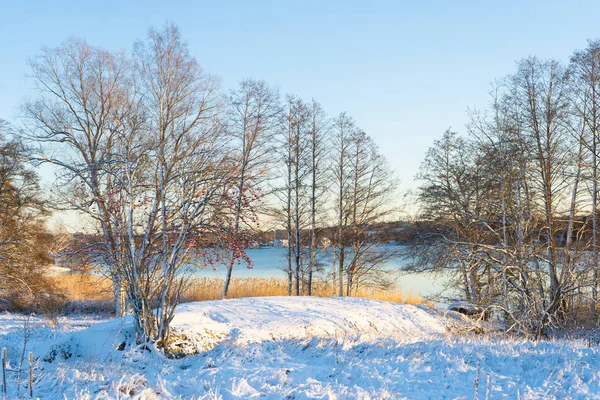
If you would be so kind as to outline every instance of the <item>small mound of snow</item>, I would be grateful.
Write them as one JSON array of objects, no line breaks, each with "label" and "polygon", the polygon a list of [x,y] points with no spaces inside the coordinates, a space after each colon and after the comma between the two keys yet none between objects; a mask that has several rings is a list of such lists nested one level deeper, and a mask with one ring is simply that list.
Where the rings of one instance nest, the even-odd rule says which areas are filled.
[{"label": "small mound of snow", "polygon": [[332,337],[337,335],[360,336],[364,339],[384,336],[410,338],[417,338],[445,332],[446,328],[444,320],[412,305],[385,302],[354,298],[277,297],[251,298],[191,303],[180,306],[172,323],[173,328],[183,333],[201,335],[207,332],[221,336],[230,336],[235,329],[235,341],[240,342],[259,342],[269,340],[282,340],[312,337]]},{"label": "small mound of snow", "polygon": [[[320,338],[359,337],[364,341],[379,339],[386,337],[410,341],[446,332],[446,319],[411,305],[354,298],[278,297],[264,297],[199,302],[180,305],[170,327],[192,340],[198,351],[207,351],[221,343],[242,344],[295,339]],[[43,360],[52,361],[57,357],[63,358],[82,357],[109,361],[120,358],[124,342],[131,342],[133,335],[133,321],[131,316],[99,324],[88,329],[70,334],[58,342],[42,344],[36,350],[36,354],[43,354]]]}]

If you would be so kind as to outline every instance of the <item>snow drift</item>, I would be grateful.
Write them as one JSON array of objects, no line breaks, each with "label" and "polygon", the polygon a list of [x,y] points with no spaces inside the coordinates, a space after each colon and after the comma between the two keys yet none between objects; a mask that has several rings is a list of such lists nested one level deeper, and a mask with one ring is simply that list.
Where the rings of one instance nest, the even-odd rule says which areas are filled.
[{"label": "snow drift", "polygon": [[[351,338],[363,341],[370,341],[391,338],[408,341],[446,332],[447,322],[443,317],[433,315],[417,307],[411,305],[352,298],[280,297],[265,297],[199,302],[180,305],[171,326],[178,336],[186,338],[186,346],[195,346],[195,352],[208,351],[223,341],[236,345],[273,341],[306,339]],[[34,351],[42,356],[43,360],[51,362],[58,357],[63,359],[82,357],[111,361],[122,356],[121,351],[132,346],[133,320],[129,317],[98,324],[88,329],[70,334],[53,342],[41,344]]]}]

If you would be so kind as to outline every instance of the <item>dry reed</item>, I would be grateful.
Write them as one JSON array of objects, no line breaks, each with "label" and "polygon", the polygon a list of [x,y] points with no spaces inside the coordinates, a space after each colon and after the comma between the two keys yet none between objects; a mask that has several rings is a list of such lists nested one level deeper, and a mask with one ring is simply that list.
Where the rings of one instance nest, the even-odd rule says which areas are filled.
[{"label": "dry reed", "polygon": [[99,301],[107,301],[112,300],[114,296],[110,279],[103,276],[86,273],[80,274],[68,274],[54,275],[50,277],[57,289],[63,293],[67,301],[84,301],[88,300]]},{"label": "dry reed", "polygon": [[[260,297],[267,296],[287,296],[288,292],[288,284],[286,279],[270,278],[233,278],[228,293],[228,298]],[[216,300],[221,298],[222,294],[223,280],[218,278],[195,278],[190,281],[190,285],[183,295],[185,301],[193,301]],[[430,304],[427,300],[412,292],[404,292],[398,289],[381,290],[372,288],[360,288],[354,297],[358,297],[376,300],[404,303],[416,305],[421,304]],[[313,283],[313,296],[322,297],[329,297],[333,296],[333,290],[330,283],[317,281]]]},{"label": "dry reed", "polygon": [[[57,288],[62,291],[68,301],[111,301],[113,297],[110,280],[102,276],[87,274],[66,274],[51,277]],[[232,278],[228,298],[236,298],[274,296],[288,296],[288,284],[286,279],[270,278]],[[214,300],[220,299],[222,295],[223,279],[217,278],[192,278],[182,296],[182,302]],[[355,295],[357,297],[416,305],[421,304],[430,304],[427,300],[412,292],[404,292],[396,288],[385,290],[381,290],[370,288],[360,288]],[[315,281],[313,285],[313,295],[319,297],[329,297],[333,295],[333,290],[329,282]]]}]

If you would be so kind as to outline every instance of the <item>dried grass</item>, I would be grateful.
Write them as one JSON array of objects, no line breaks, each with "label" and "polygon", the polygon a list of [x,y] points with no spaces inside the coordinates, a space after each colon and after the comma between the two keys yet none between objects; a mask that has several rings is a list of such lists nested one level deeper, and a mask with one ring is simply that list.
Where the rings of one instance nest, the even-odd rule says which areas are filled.
[{"label": "dried grass", "polygon": [[[288,284],[286,279],[270,278],[232,278],[228,294],[228,298],[258,297],[267,296],[287,296],[288,292]],[[189,288],[185,292],[183,298],[188,302],[193,301],[216,300],[221,298],[223,284],[223,280],[218,278],[197,278],[191,280]],[[411,291],[406,293],[398,289],[382,290],[367,288],[361,288],[354,296],[369,299],[394,302],[411,304],[415,305],[424,304],[430,305],[428,301]],[[334,294],[330,283],[326,282],[317,281],[313,283],[313,295],[319,297],[330,297]]]},{"label": "dried grass", "polygon": [[55,287],[63,293],[68,301],[109,301],[113,299],[112,285],[110,279],[100,275],[85,273],[79,274],[68,274],[54,275],[49,278],[54,282]]},{"label": "dried grass", "polygon": [[[113,295],[110,280],[105,277],[89,274],[68,274],[51,277],[59,290],[63,292],[67,301],[112,301]],[[288,286],[286,279],[270,278],[232,278],[229,291],[228,298],[236,298],[274,296],[287,296]],[[182,296],[182,302],[214,300],[220,299],[222,294],[223,279],[217,278],[192,278]],[[416,305],[423,304],[431,305],[427,300],[412,292],[404,292],[398,289],[382,290],[361,287],[355,295],[357,297]],[[329,282],[314,281],[313,286],[313,295],[320,297],[331,297],[333,290]]]}]

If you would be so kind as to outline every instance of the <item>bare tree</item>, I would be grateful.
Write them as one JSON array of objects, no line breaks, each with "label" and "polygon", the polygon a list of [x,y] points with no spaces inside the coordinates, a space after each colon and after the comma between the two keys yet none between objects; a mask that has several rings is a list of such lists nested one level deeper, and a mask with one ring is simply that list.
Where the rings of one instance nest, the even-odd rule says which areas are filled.
[{"label": "bare tree", "polygon": [[[458,136],[456,132],[447,130],[428,152],[417,177],[422,183],[419,192],[419,198],[423,208],[421,218],[425,220],[435,221],[437,228],[425,242],[434,245],[417,248],[424,251],[420,255],[429,263],[439,268],[446,266],[456,271],[466,298],[475,303],[480,303],[482,296],[483,279],[486,275],[486,266],[477,255],[471,257],[470,243],[493,244],[501,242],[501,238],[487,220],[487,209],[482,206],[485,202],[485,194],[491,192],[491,182],[485,179],[484,172],[475,161],[477,156],[474,144]],[[438,261],[431,263],[432,258]]]},{"label": "bare tree", "polygon": [[579,251],[580,243],[573,244],[574,231],[580,238],[585,226],[576,223],[582,156],[582,124],[573,124],[569,102],[571,90],[569,77],[558,63],[530,58],[519,62],[517,72],[492,90],[492,110],[491,114],[471,112],[470,138],[461,138],[457,134],[447,132],[428,153],[418,177],[423,183],[418,194],[426,212],[421,216],[436,226],[436,231],[430,231],[424,246],[417,246],[417,254],[423,263],[453,270],[467,300],[503,310],[508,330],[517,329],[540,337],[547,326],[567,313],[566,299],[578,290],[587,271],[584,254]]},{"label": "bare tree", "polygon": [[323,209],[325,208],[326,180],[330,176],[327,173],[329,169],[328,165],[329,161],[326,153],[329,148],[328,135],[330,128],[328,119],[320,104],[313,99],[309,111],[310,123],[309,140],[310,162],[310,249],[307,284],[307,294],[310,296],[312,292],[313,275],[317,266],[317,244],[318,222],[322,222],[323,214]]},{"label": "bare tree", "polygon": [[[595,316],[597,312],[597,304],[598,256],[598,223],[597,219],[598,199],[598,149],[600,118],[600,41],[591,41],[586,49],[575,52],[571,59],[570,71],[573,76],[573,93],[571,101],[575,116],[581,122],[578,137],[578,141],[580,145],[580,154],[584,151],[591,156],[589,161],[591,172],[591,218],[592,222],[591,243],[593,270],[592,298],[591,307],[592,312]],[[584,160],[582,159],[577,168],[580,172]]]},{"label": "bare tree", "polygon": [[304,229],[308,226],[308,214],[310,203],[307,195],[310,161],[310,155],[308,143],[310,128],[310,116],[308,107],[303,101],[293,96],[287,96],[285,110],[282,116],[282,132],[281,137],[284,169],[287,175],[283,191],[284,206],[286,218],[286,226],[288,245],[288,294],[292,294],[292,285],[294,295],[300,295],[303,275],[304,258],[302,252],[302,247],[305,233]]},{"label": "bare tree", "polygon": [[[336,245],[334,253],[334,257],[337,261],[338,292],[338,296],[343,296],[343,284],[344,268],[346,260],[346,244],[345,239],[347,227],[347,218],[348,212],[345,200],[349,187],[351,178],[349,173],[350,167],[350,161],[349,156],[351,149],[351,141],[357,129],[353,120],[345,112],[334,119],[332,129],[333,133],[332,142],[332,168],[334,179],[334,184],[332,186],[335,198],[336,230]],[[335,282],[335,273],[333,278]]]},{"label": "bare tree", "polygon": [[[24,111],[28,119],[29,137],[40,145],[38,161],[52,163],[59,168],[54,191],[55,201],[61,208],[76,210],[88,216],[100,226],[104,240],[100,245],[104,260],[111,267],[120,263],[116,236],[110,218],[112,182],[111,175],[104,171],[113,161],[115,130],[113,120],[130,105],[126,103],[127,91],[125,82],[130,71],[130,65],[122,55],[113,55],[101,49],[90,46],[86,42],[72,39],[56,49],[44,48],[41,55],[31,60],[31,68],[40,96],[39,100],[25,104]],[[123,314],[122,283],[118,268],[109,268],[115,294],[115,306],[117,315]]]},{"label": "bare tree", "polygon": [[377,232],[373,230],[376,223],[383,221],[397,210],[394,199],[396,195],[396,183],[386,160],[379,152],[372,139],[364,132],[357,129],[352,120],[342,113],[334,122],[334,142],[333,146],[335,157],[333,164],[335,180],[334,188],[337,198],[337,242],[336,249],[338,266],[339,296],[343,295],[343,273],[346,272],[346,295],[350,296],[355,289],[362,285],[388,286],[391,282],[386,277],[385,262],[396,256],[395,252],[380,247],[381,239]]},{"label": "bare tree", "polygon": [[[125,219],[130,261],[125,269],[128,287],[127,293],[134,312],[138,330],[145,339],[158,340],[163,346],[167,343],[169,327],[185,281],[180,271],[187,261],[199,238],[220,211],[230,178],[230,164],[224,154],[225,149],[219,116],[221,105],[216,79],[204,73],[190,55],[175,26],[167,25],[163,32],[150,31],[147,43],[137,43],[135,54],[136,72],[140,79],[141,104],[148,118],[147,129],[142,131],[140,151],[132,149],[127,141],[123,150],[125,212]],[[149,205],[136,215],[136,205],[145,202]],[[139,244],[135,237],[139,226],[144,237]],[[152,299],[157,301],[159,307],[152,313]],[[149,172],[147,180],[144,176],[144,170]]]},{"label": "bare tree", "polygon": [[32,66],[45,98],[27,106],[32,134],[39,142],[48,143],[41,159],[61,167],[63,174],[58,183],[70,189],[65,194],[70,206],[86,214],[101,227],[103,240],[101,253],[115,283],[117,295],[123,290],[133,312],[137,338],[139,342],[155,341],[160,348],[168,345],[169,325],[186,282],[184,268],[194,255],[195,248],[215,227],[215,222],[231,199],[231,181],[236,165],[228,156],[221,118],[222,103],[217,80],[205,73],[190,55],[175,26],[167,25],[163,31],[150,30],[147,41],[136,43],[133,60],[117,57],[81,42],[71,42],[61,48],[48,50]]},{"label": "bare tree", "polygon": [[[240,84],[239,88],[230,94],[231,115],[229,123],[229,131],[235,142],[236,156],[239,169],[236,173],[235,191],[237,192],[233,211],[233,220],[231,245],[232,249],[229,257],[223,291],[223,299],[227,296],[229,286],[235,262],[241,257],[243,249],[248,241],[240,240],[240,236],[247,239],[248,235],[240,235],[240,230],[249,224],[247,213],[253,215],[253,210],[248,209],[249,202],[245,200],[258,194],[261,185],[269,176],[269,170],[273,160],[270,156],[275,148],[273,143],[276,126],[280,111],[279,96],[277,91],[271,88],[263,81],[244,80]],[[248,226],[248,230],[253,231],[254,226]]]},{"label": "bare tree", "polygon": [[542,314],[539,329],[545,324],[548,318],[561,306],[566,282],[560,280],[561,274],[557,253],[556,236],[557,232],[556,219],[557,208],[566,187],[567,181],[563,173],[568,159],[565,152],[566,138],[571,137],[565,133],[565,121],[568,117],[569,108],[568,97],[569,88],[566,72],[562,66],[555,61],[541,61],[535,58],[529,58],[518,63],[518,71],[512,78],[514,89],[513,101],[518,105],[522,113],[522,131],[526,139],[533,142],[531,154],[537,162],[536,181],[540,188],[544,219],[544,234],[546,242],[546,257],[542,260],[548,269],[549,281],[548,299]]}]

